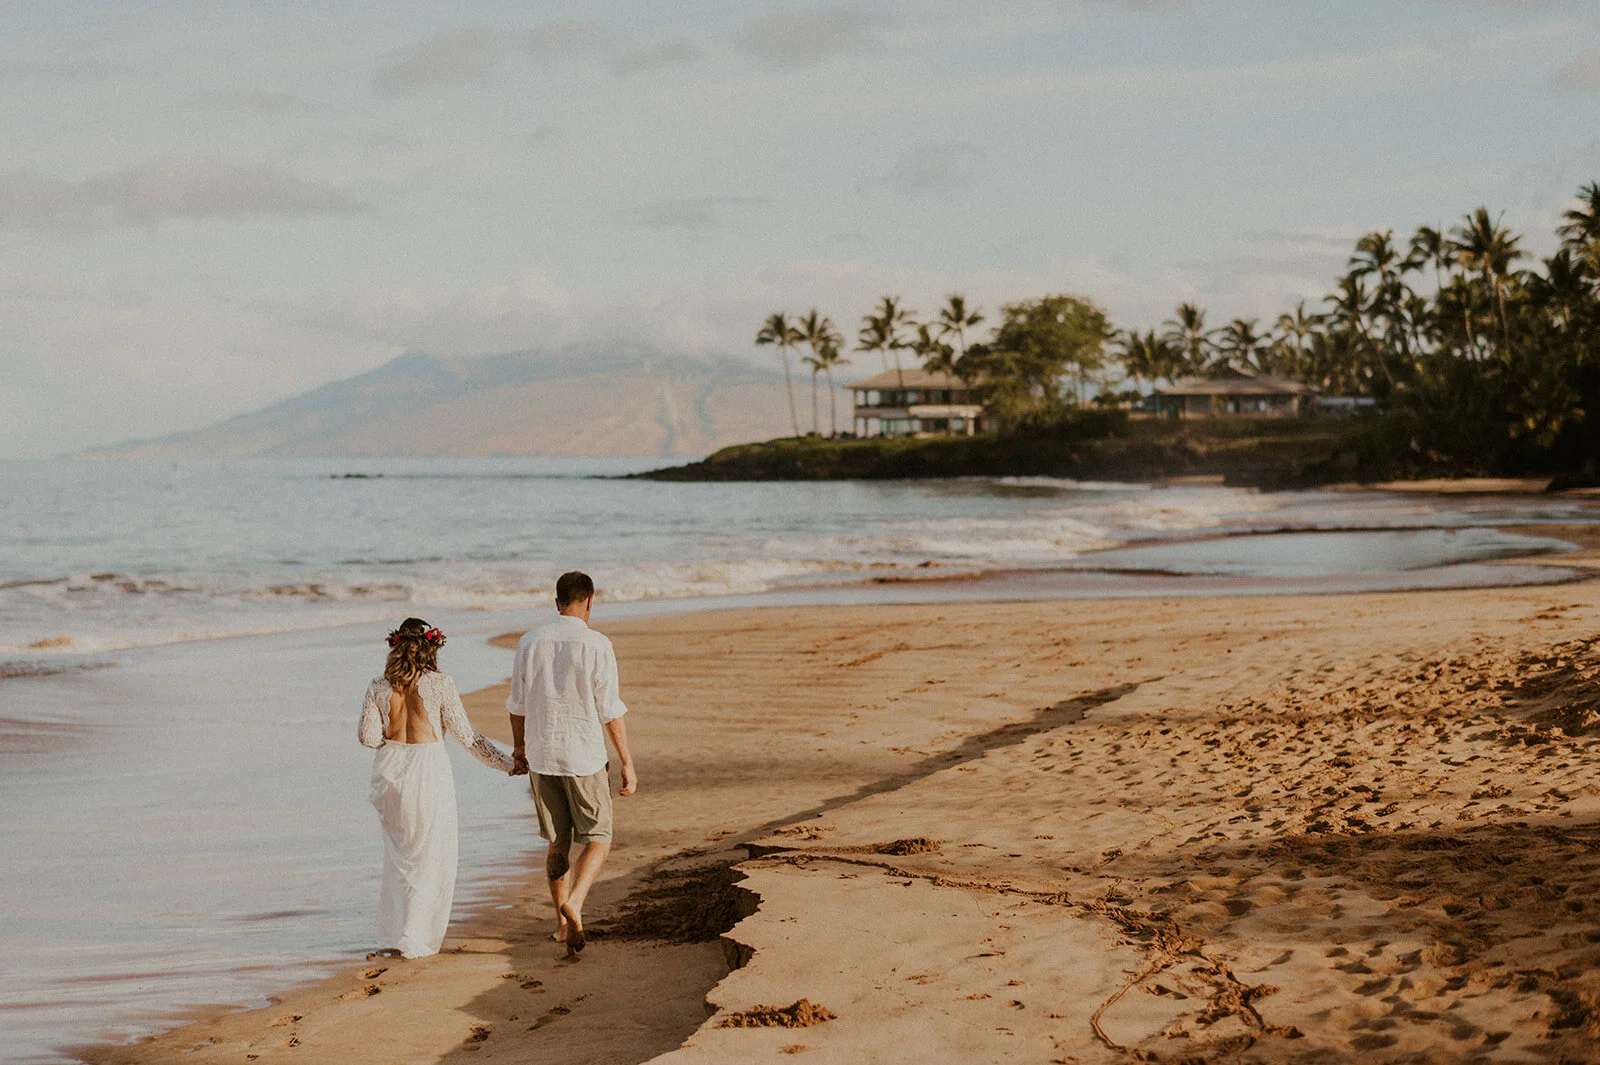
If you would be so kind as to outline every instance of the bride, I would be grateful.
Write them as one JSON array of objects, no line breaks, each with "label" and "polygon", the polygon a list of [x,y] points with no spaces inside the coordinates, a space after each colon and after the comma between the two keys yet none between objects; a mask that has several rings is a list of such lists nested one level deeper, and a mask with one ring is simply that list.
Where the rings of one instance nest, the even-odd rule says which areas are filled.
[{"label": "bride", "polygon": [[388,636],[389,652],[383,675],[373,680],[366,694],[359,730],[360,743],[376,749],[370,797],[379,815],[385,840],[385,858],[376,927],[382,952],[413,958],[437,953],[448,925],[457,870],[457,812],[453,773],[440,736],[446,731],[486,765],[514,775],[513,762],[507,754],[476,731],[468,719],[451,677],[438,671],[436,659],[446,637],[419,618],[408,618]]}]

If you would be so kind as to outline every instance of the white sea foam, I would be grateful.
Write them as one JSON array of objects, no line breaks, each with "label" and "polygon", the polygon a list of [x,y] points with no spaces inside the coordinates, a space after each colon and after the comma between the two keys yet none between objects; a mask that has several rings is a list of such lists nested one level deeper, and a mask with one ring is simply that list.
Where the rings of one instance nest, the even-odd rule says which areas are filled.
[{"label": "white sea foam", "polygon": [[[1068,566],[1099,551],[1200,533],[1339,526],[1473,523],[1491,514],[1487,504],[1378,495],[1274,494],[1210,486],[1157,487],[1036,477],[941,482],[691,485],[553,478],[551,470],[501,462],[488,479],[476,463],[416,462],[428,475],[331,482],[326,464],[282,463],[242,469],[193,464],[184,468],[62,465],[6,485],[8,504],[0,518],[0,654],[65,656],[372,621],[425,611],[538,608],[548,604],[558,572],[585,568],[613,601],[729,596],[907,571],[929,562],[966,569]],[[1528,518],[1572,519],[1572,504],[1528,503]],[[36,534],[50,528],[71,528],[74,535],[52,540]],[[117,504],[85,510],[83,498]],[[177,527],[164,516],[174,511],[188,517]],[[287,525],[274,515],[307,515]],[[29,646],[67,636],[52,647]]]}]

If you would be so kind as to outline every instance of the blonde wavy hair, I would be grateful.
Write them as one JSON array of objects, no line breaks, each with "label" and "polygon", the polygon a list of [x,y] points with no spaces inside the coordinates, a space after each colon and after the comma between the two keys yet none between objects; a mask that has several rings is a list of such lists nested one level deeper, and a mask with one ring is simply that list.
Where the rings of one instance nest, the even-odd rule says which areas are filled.
[{"label": "blonde wavy hair", "polygon": [[389,652],[383,676],[396,690],[409,691],[421,675],[428,672],[438,672],[437,652],[445,643],[444,634],[421,619],[413,617],[407,619],[388,635]]}]

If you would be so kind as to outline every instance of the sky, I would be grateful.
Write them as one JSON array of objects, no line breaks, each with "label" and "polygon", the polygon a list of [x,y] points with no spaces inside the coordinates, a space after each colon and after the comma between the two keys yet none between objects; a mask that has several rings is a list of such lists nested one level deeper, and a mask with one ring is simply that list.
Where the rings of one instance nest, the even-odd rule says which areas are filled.
[{"label": "sky", "polygon": [[1446,224],[1485,204],[1545,255],[1578,187],[1600,178],[1600,3],[1581,0],[877,0],[838,5],[596,0],[580,3],[379,0],[107,0],[8,0],[0,19],[0,458],[37,457],[199,426],[375,367],[408,350],[456,356],[550,348],[574,359],[613,352],[774,358],[751,342],[765,315],[820,308],[851,335],[879,296],[895,294],[926,315],[956,291],[994,318],[1003,303],[1066,292],[1094,300],[1123,327],[1158,327],[1180,300],[1199,302],[1218,324],[1238,315],[1270,322],[1300,299],[1321,300],[1362,232]]}]

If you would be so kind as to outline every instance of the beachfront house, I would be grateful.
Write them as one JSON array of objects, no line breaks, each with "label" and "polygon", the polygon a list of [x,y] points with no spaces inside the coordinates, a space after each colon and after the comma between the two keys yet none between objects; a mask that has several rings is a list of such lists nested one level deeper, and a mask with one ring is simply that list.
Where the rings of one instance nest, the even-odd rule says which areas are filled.
[{"label": "beachfront house", "polygon": [[853,428],[856,436],[972,435],[980,429],[982,409],[973,385],[950,373],[907,369],[903,371],[890,370],[849,386],[854,399]]},{"label": "beachfront house", "polygon": [[1159,414],[1174,418],[1219,417],[1235,416],[1252,417],[1296,417],[1311,413],[1311,402],[1318,390],[1304,383],[1276,376],[1250,373],[1228,367],[1209,377],[1185,377],[1155,388],[1153,396],[1154,409]]}]

